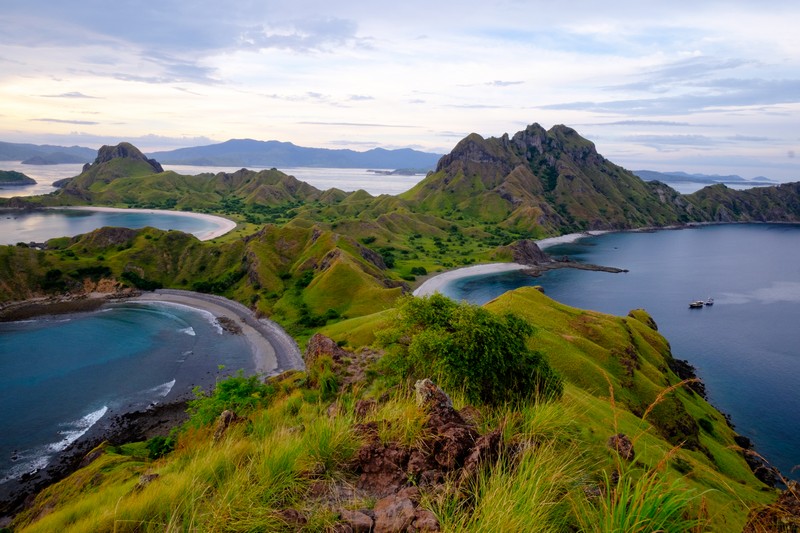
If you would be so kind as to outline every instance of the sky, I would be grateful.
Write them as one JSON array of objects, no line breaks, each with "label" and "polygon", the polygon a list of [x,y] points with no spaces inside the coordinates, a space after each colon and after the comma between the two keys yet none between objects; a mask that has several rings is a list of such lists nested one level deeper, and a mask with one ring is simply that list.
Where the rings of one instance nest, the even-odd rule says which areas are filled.
[{"label": "sky", "polygon": [[625,1],[431,1],[203,0],[117,1],[2,0],[0,23],[0,141],[96,147],[128,140],[146,152],[217,143],[233,138],[288,141],[302,146],[358,149],[406,147],[447,154],[460,139],[473,132],[486,137],[512,134],[535,122],[547,128],[564,123],[595,143],[600,154],[629,169],[768,177],[781,181],[800,180],[800,2],[775,0],[769,2],[673,0],[669,2]]}]

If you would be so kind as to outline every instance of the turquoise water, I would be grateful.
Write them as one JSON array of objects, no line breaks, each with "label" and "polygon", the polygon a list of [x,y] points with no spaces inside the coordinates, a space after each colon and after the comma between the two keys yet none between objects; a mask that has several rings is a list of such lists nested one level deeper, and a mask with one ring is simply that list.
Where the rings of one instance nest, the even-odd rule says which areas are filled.
[{"label": "turquoise water", "polygon": [[[650,233],[619,233],[584,239],[574,244],[557,246],[546,250],[554,256],[567,255],[578,261],[629,269],[628,273],[615,274],[563,269],[534,278],[518,272],[474,277],[450,283],[442,292],[451,297],[482,303],[521,285],[542,285],[550,297],[569,305],[623,316],[633,308],[645,308],[657,322],[660,331],[669,340],[674,356],[691,361],[707,386],[710,402],[731,416],[738,431],[754,440],[757,450],[786,474],[800,480],[800,471],[790,472],[800,461],[800,277],[800,225],[749,224],[712,226]],[[688,309],[689,301],[714,297],[715,305],[695,310]]]},{"label": "turquoise water", "polygon": [[251,350],[244,337],[223,332],[211,314],[178,305],[162,303],[120,303],[109,305],[97,312],[48,317],[32,320],[0,324],[0,439],[0,482],[43,468],[53,456],[85,433],[93,424],[107,422],[113,415],[144,408],[152,403],[189,395],[194,384],[209,390],[217,379],[241,369],[252,372],[254,368]]},{"label": "turquoise water", "polygon": [[217,224],[198,218],[160,212],[136,213],[75,210],[47,210],[20,212],[16,210],[0,210],[0,245],[15,244],[19,242],[43,242],[52,238],[84,234],[105,226],[123,227],[136,229],[150,226],[165,230],[178,230],[196,235],[200,238],[204,234],[218,228]]}]

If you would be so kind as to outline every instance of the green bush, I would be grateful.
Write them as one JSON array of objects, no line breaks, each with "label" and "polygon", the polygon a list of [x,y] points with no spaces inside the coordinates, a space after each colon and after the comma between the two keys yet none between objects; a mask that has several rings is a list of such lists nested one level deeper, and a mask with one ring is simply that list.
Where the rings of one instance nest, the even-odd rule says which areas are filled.
[{"label": "green bush", "polygon": [[383,365],[407,379],[434,377],[444,388],[461,389],[470,401],[497,404],[539,397],[546,399],[560,397],[563,391],[563,383],[541,354],[528,348],[526,342],[534,331],[533,326],[514,314],[496,315],[480,307],[465,303],[457,303],[439,294],[423,298],[405,297],[398,306],[398,316],[394,326],[380,333],[379,338],[383,345],[391,347]]},{"label": "green bush", "polygon": [[191,427],[199,427],[211,423],[225,410],[230,410],[240,416],[244,416],[257,407],[266,405],[275,393],[274,387],[263,383],[257,376],[244,377],[243,372],[239,371],[236,376],[218,382],[214,391],[210,394],[205,393],[199,386],[194,388],[195,400],[190,400],[187,411],[190,415],[190,420],[186,423]]}]

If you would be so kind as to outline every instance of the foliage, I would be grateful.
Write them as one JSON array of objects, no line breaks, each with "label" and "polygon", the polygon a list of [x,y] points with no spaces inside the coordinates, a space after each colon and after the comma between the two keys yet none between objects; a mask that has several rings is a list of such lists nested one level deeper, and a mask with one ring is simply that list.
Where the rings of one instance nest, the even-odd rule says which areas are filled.
[{"label": "foliage", "polygon": [[701,527],[702,521],[697,518],[689,518],[692,504],[702,497],[696,491],[686,488],[680,480],[668,481],[664,475],[656,470],[642,474],[638,478],[629,473],[621,474],[617,481],[607,474],[604,475],[600,496],[591,500],[580,500],[575,512],[582,531],[599,533],[612,531],[637,532],[645,533],[655,531],[670,533],[683,533]]},{"label": "foliage", "polygon": [[387,358],[386,365],[409,379],[435,376],[446,389],[462,389],[470,401],[497,404],[533,397],[552,398],[560,396],[563,391],[563,383],[541,354],[528,348],[526,342],[534,331],[530,324],[514,314],[496,315],[480,307],[464,303],[457,303],[439,294],[421,298],[405,297],[399,304],[396,325],[381,335],[384,345],[395,341],[396,351]]},{"label": "foliage", "polygon": [[120,279],[128,283],[141,290],[154,290],[162,288],[164,286],[159,282],[145,279],[132,271],[126,271],[121,274]]},{"label": "foliage", "polygon": [[230,410],[241,416],[246,415],[257,407],[266,405],[276,392],[273,386],[262,383],[258,376],[244,377],[240,370],[236,376],[218,382],[214,391],[210,394],[205,393],[199,386],[194,388],[195,399],[190,401],[187,411],[190,415],[189,427],[199,427],[210,423],[225,410]]},{"label": "foliage", "polygon": [[150,459],[157,459],[174,450],[175,444],[174,438],[161,436],[160,435],[153,437],[146,442],[146,447],[148,451],[148,455]]}]

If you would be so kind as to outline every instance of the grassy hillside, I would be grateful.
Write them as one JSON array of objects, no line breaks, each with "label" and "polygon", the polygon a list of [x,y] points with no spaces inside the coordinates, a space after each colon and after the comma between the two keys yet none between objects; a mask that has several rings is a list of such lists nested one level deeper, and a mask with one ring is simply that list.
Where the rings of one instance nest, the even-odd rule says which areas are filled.
[{"label": "grassy hillside", "polygon": [[[536,531],[740,531],[750,510],[776,497],[753,477],[736,447],[723,416],[680,382],[670,369],[669,344],[655,331],[652,320],[641,310],[619,318],[560,305],[531,287],[509,293],[485,306],[495,313],[513,312],[536,326],[528,347],[541,352],[566,380],[563,397],[549,402],[530,397],[514,405],[468,405],[459,390],[448,390],[461,418],[472,420],[459,428],[498,442],[497,455],[487,455],[482,468],[470,471],[464,458],[442,469],[442,478],[419,477],[411,460],[398,483],[417,487],[410,492],[417,518],[431,512],[443,531],[528,531],[535,525]],[[449,441],[428,424],[437,414],[415,403],[411,386],[383,365],[370,363],[375,348],[357,349],[392,321],[385,312],[330,325],[325,331],[349,346],[353,352],[329,351],[309,360],[308,372],[280,376],[263,385],[241,378],[194,405],[194,418],[176,438],[173,451],[155,459],[152,442],[100,448],[89,465],[42,493],[14,523],[17,531],[157,531],[183,529],[209,531],[323,531],[350,520],[354,511],[380,516],[386,495],[368,482],[381,454],[426,454]],[[626,434],[634,448],[633,457],[608,447],[609,436]],[[223,432],[212,421],[224,408],[236,411],[241,418]],[[676,440],[672,427],[693,428]]]}]

